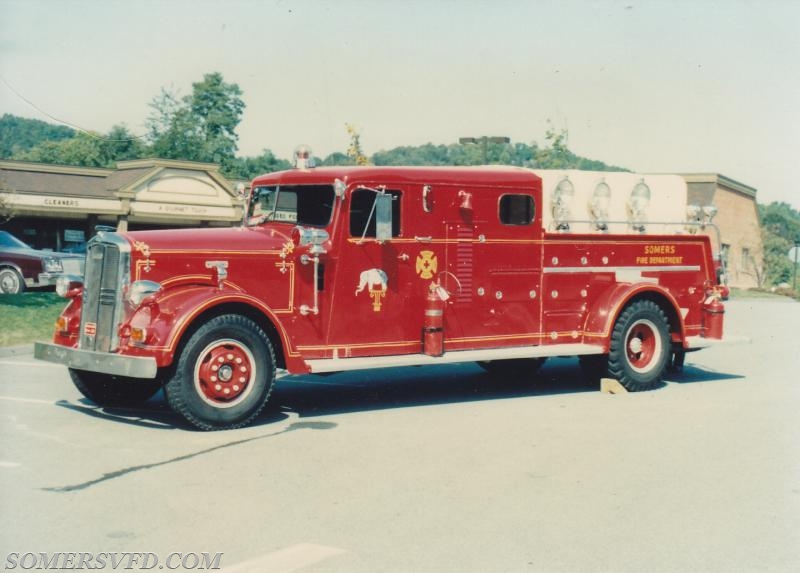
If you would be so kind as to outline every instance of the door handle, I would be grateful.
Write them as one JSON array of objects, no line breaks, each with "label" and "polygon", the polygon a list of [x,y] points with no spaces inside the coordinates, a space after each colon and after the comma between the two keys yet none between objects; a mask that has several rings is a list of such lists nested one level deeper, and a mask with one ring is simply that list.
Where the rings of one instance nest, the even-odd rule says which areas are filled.
[{"label": "door handle", "polygon": [[402,261],[408,261],[410,257],[409,255],[405,253],[401,253],[397,258]]}]

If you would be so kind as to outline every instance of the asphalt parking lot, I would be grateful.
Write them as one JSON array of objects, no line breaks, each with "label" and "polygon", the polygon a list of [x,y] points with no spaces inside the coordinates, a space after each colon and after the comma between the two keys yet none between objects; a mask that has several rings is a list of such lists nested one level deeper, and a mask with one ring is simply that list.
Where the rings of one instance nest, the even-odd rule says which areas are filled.
[{"label": "asphalt parking lot", "polygon": [[671,375],[663,388],[647,393],[608,396],[582,383],[576,360],[551,359],[535,381],[493,379],[473,364],[282,379],[266,412],[252,428],[206,434],[185,429],[158,396],[140,410],[98,409],[78,395],[61,366],[36,362],[27,352],[0,355],[0,560],[13,552],[151,552],[162,557],[174,552],[222,553],[221,570],[262,572],[403,571],[668,572],[797,571],[800,567],[800,348],[800,303],[768,300],[739,300],[728,303],[726,332],[751,336],[751,344],[711,348],[688,356],[684,373]]}]

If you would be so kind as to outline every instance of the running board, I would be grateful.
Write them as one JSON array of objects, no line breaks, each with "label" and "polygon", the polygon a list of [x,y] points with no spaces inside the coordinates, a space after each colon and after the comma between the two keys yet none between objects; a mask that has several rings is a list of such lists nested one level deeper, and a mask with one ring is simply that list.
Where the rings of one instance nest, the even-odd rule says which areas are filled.
[{"label": "running board", "polygon": [[306,360],[311,373],[319,373],[409,366],[416,366],[527,358],[541,358],[561,356],[595,355],[604,353],[603,347],[599,345],[577,343],[537,346],[514,347],[498,349],[450,351],[439,357],[434,357],[423,354],[397,355],[370,357],[323,359]]}]

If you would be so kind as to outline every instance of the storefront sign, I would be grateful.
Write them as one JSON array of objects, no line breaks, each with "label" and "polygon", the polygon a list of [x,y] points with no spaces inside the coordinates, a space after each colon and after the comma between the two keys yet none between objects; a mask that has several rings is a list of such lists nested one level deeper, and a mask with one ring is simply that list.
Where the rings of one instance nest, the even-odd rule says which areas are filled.
[{"label": "storefront sign", "polygon": [[237,219],[234,208],[229,206],[216,206],[162,203],[146,202],[133,202],[131,205],[131,213],[137,215],[150,215],[193,218],[234,220]]},{"label": "storefront sign", "polygon": [[94,213],[119,214],[123,212],[119,200],[113,199],[70,198],[16,193],[4,195],[8,202],[15,207],[30,209],[37,208],[48,211],[77,211],[85,213]]}]

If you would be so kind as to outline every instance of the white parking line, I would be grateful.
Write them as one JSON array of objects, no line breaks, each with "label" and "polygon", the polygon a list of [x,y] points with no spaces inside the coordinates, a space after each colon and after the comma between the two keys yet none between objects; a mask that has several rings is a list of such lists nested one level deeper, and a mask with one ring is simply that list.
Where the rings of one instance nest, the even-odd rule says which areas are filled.
[{"label": "white parking line", "polygon": [[312,544],[301,543],[228,567],[223,568],[226,573],[289,573],[314,564],[334,556],[346,553],[343,549]]},{"label": "white parking line", "polygon": [[0,461],[0,468],[13,468],[18,467],[22,464],[16,462],[12,462]]},{"label": "white parking line", "polygon": [[53,405],[56,404],[56,401],[49,400],[45,400],[29,398],[23,398],[7,396],[0,396],[0,400],[20,402],[33,403]]},{"label": "white parking line", "polygon": [[9,359],[0,360],[0,365],[20,366],[41,367],[43,366],[57,368],[65,368],[64,365],[43,361],[21,361]]}]

